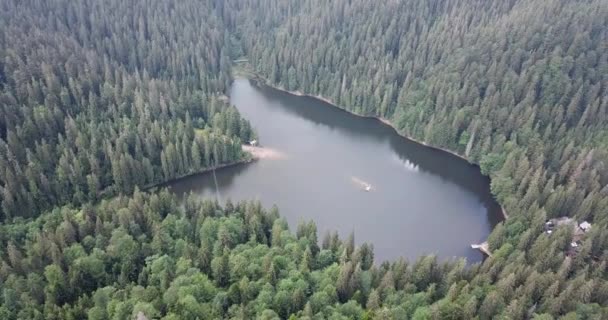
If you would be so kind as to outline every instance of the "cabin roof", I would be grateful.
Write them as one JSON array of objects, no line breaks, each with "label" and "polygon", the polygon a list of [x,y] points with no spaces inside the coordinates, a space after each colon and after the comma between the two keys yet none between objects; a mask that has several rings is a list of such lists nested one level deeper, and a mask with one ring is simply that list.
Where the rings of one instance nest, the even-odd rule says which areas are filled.
[{"label": "cabin roof", "polygon": [[579,225],[581,229],[586,230],[590,229],[591,228],[591,224],[589,222],[585,221],[584,221]]}]

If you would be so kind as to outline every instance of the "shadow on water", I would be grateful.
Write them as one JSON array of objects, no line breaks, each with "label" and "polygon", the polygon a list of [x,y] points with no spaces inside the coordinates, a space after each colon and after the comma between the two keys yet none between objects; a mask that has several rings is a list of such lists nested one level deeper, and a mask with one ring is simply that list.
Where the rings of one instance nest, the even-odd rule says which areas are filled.
[{"label": "shadow on water", "polygon": [[380,143],[388,142],[394,152],[402,161],[416,164],[420,170],[436,175],[461,187],[478,196],[480,201],[488,208],[488,216],[489,224],[493,227],[503,220],[501,209],[494,198],[490,191],[490,179],[482,174],[478,166],[447,152],[426,146],[401,136],[391,127],[376,119],[357,116],[328,103],[312,97],[304,96],[297,96],[268,86],[253,80],[249,80],[267,100],[280,103],[267,105],[272,108],[277,108],[331,129],[340,131],[348,135],[370,138]]},{"label": "shadow on water", "polygon": [[[167,187],[172,192],[178,195],[187,195],[190,191],[197,192],[208,190],[215,192],[215,186],[213,178],[213,171],[203,172],[205,173],[196,174],[172,181],[171,182],[161,186],[162,187]],[[236,178],[248,168],[251,166],[255,165],[255,161],[246,163],[238,164],[216,170],[217,175],[218,185],[222,188],[230,188],[234,183]]]},{"label": "shadow on water", "polygon": [[[276,204],[292,228],[301,220],[316,221],[319,234],[329,231],[337,231],[343,236],[354,231],[358,240],[373,243],[378,261],[404,256],[413,259],[422,254],[434,253],[443,258],[456,256],[465,257],[471,261],[481,261],[481,253],[470,248],[470,244],[482,241],[501,218],[501,213],[489,190],[489,179],[480,173],[479,168],[449,153],[427,147],[402,137],[390,127],[375,119],[359,117],[314,98],[296,96],[240,78],[233,83],[230,100],[256,129],[263,145],[284,152],[288,157],[280,160],[263,159],[252,163],[224,168],[216,171],[221,202],[230,198],[234,201],[258,199],[266,208]],[[181,195],[192,192],[201,197],[216,198],[216,190],[212,173],[204,173],[168,183],[170,190]],[[369,191],[364,190],[366,185],[372,186]]]}]

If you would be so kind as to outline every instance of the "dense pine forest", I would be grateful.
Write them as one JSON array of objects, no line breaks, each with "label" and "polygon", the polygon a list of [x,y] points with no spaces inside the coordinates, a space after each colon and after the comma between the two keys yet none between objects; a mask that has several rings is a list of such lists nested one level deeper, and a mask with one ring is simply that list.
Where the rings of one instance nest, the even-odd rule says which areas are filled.
[{"label": "dense pine forest", "polygon": [[32,217],[57,205],[70,203],[77,205],[98,199],[101,195],[132,191],[135,186],[144,187],[212,166],[235,161],[243,157],[239,141],[249,139],[252,133],[248,123],[240,117],[236,109],[227,105],[220,97],[229,85],[230,61],[223,49],[224,36],[213,10],[203,4],[191,3],[171,8],[172,4],[159,2],[151,6],[120,1],[110,2],[73,1],[41,2],[3,1],[1,10],[0,119],[0,176],[2,203],[0,216],[4,219],[16,217]]},{"label": "dense pine forest", "polygon": [[[221,1],[0,0],[0,319],[434,319],[607,319],[608,310],[608,6],[605,0],[452,0]],[[371,244],[355,246],[354,235],[340,239],[337,234],[318,235],[313,221],[289,228],[277,208],[265,209],[255,202],[219,204],[192,196],[182,202],[166,191],[138,191],[204,169],[247,159],[240,145],[256,136],[253,128],[226,99],[235,60],[246,61],[247,69],[272,86],[325,98],[354,113],[388,119],[401,134],[459,153],[492,178],[491,190],[510,217],[495,228],[488,240],[492,255],[478,265],[461,260],[443,261],[428,255],[413,261],[375,261]],[[593,224],[573,250],[574,229],[565,224],[545,233],[547,219],[568,217]]]}]

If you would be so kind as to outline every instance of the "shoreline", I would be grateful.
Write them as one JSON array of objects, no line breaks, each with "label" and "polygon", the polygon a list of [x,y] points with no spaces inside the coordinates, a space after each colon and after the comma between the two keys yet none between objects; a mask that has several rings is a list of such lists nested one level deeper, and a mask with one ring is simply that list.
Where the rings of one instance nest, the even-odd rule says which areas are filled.
[{"label": "shoreline", "polygon": [[[264,85],[273,89],[296,96],[301,97],[313,98],[326,103],[333,107],[358,117],[376,120],[388,126],[396,132],[401,137],[417,143],[429,148],[445,152],[457,157],[472,165],[479,167],[477,164],[473,163],[463,156],[451,150],[431,145],[423,141],[401,133],[388,119],[376,116],[364,115],[358,114],[351,111],[336,104],[327,98],[317,95],[312,95],[303,93],[300,91],[290,91],[278,86],[269,83],[266,79],[256,76],[254,80],[262,80]],[[243,77],[241,78],[248,79],[247,77]]]},{"label": "shoreline", "polygon": [[489,248],[489,244],[488,241],[485,241],[485,242],[478,244],[471,244],[471,248],[474,249],[476,249],[480,251],[488,257],[492,257],[492,253]]},{"label": "shoreline", "polygon": [[[194,176],[208,173],[214,170],[218,170],[239,165],[243,165],[265,158],[252,153],[249,149],[247,145],[242,145],[243,151],[249,156],[239,160],[235,161],[218,165],[219,166],[205,168],[199,171],[183,174],[175,177],[169,180],[157,183],[145,185],[138,188],[143,191],[154,191],[158,188],[163,188],[170,184],[186,178]],[[103,194],[108,190],[103,190],[100,195],[99,201],[114,197],[121,194]],[[262,147],[257,147],[260,149],[265,149]]]},{"label": "shoreline", "polygon": [[250,155],[253,159],[258,160],[263,159],[278,160],[285,159],[286,155],[282,152],[278,150],[271,148],[261,146],[257,146],[247,145],[242,145],[242,150]]},{"label": "shoreline", "polygon": [[221,164],[217,166],[206,168],[200,171],[184,174],[164,182],[142,187],[142,190],[150,190],[159,187],[163,187],[169,184],[180,180],[186,178],[197,175],[208,173],[214,170],[218,170],[234,166],[251,163],[259,160],[268,158],[271,159],[281,159],[285,155],[275,150],[259,146],[255,147],[243,144],[242,149],[248,156],[240,160],[228,163]]},{"label": "shoreline", "polygon": [[213,167],[209,167],[204,169],[200,171],[184,174],[176,177],[164,182],[155,184],[154,185],[144,186],[140,189],[143,191],[149,191],[158,188],[166,187],[167,185],[192,176],[208,173],[212,171],[226,168],[239,165],[246,164],[259,160],[257,159],[259,158],[251,157],[249,158],[245,158],[241,160],[223,164]]},{"label": "shoreline", "polygon": [[[278,86],[269,83],[268,80],[256,74],[252,80],[261,81],[266,86],[279,91],[299,97],[306,97],[318,100],[324,102],[333,107],[350,114],[361,118],[374,119],[389,127],[397,133],[401,137],[432,149],[442,151],[450,154],[470,164],[479,168],[478,164],[472,162],[463,156],[453,151],[448,149],[427,144],[426,142],[419,140],[401,133],[388,119],[376,116],[362,115],[353,112],[336,104],[327,98],[317,95],[306,94],[300,91],[290,91]],[[497,202],[500,207],[500,212],[504,220],[508,220],[509,215],[503,205]],[[242,77],[240,78],[250,79],[246,77]],[[492,179],[488,176],[487,176],[490,180]]]}]

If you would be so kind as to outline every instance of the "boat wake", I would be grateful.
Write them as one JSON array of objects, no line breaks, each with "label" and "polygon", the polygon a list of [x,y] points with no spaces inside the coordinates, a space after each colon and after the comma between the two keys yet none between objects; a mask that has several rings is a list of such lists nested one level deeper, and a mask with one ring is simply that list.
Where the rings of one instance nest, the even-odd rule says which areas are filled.
[{"label": "boat wake", "polygon": [[357,186],[367,192],[372,191],[373,189],[371,184],[366,182],[359,178],[354,176],[351,176],[351,181]]}]

